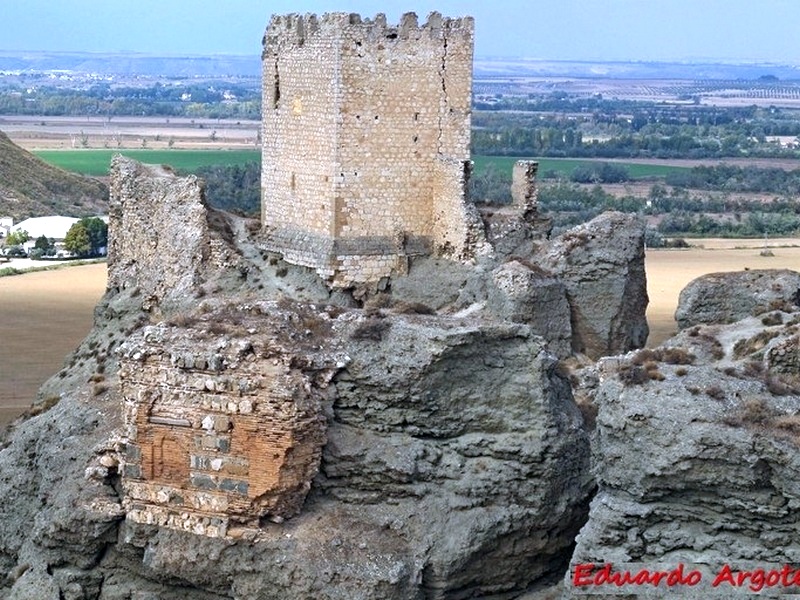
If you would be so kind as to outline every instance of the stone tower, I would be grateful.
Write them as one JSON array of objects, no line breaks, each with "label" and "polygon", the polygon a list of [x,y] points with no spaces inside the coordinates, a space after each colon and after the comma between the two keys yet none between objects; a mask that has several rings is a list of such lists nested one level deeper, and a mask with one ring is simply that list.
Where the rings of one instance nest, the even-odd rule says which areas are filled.
[{"label": "stone tower", "polygon": [[263,87],[262,223],[266,249],[282,253],[288,262],[314,268],[335,287],[350,287],[406,271],[409,256],[429,253],[464,259],[474,250],[476,231],[465,193],[469,172],[473,34],[473,18],[450,19],[433,12],[421,27],[414,13],[404,15],[399,26],[389,26],[381,13],[372,21],[353,14],[335,13],[322,16],[293,14],[273,17],[264,38]]}]

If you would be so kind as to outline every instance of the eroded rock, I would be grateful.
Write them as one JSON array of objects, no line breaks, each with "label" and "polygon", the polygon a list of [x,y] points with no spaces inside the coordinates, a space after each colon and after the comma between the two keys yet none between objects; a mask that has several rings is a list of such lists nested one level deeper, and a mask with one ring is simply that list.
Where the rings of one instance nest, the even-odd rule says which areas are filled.
[{"label": "eroded rock", "polygon": [[648,301],[644,260],[644,222],[638,217],[617,212],[607,212],[583,225],[573,228],[555,239],[540,246],[533,259],[536,264],[555,275],[564,283],[571,312],[572,338],[572,351],[586,354],[593,359],[623,352],[644,346],[649,332],[645,314]]},{"label": "eroded rock", "polygon": [[789,310],[793,307],[800,305],[800,273],[786,269],[780,270],[766,269],[704,275],[690,282],[681,292],[675,316],[679,329],[683,329],[699,324],[723,324],[735,322],[753,314],[759,314],[778,309]]},{"label": "eroded rock", "polygon": [[[780,361],[797,344],[796,331],[800,313],[780,314],[765,323],[755,316],[728,326],[693,326],[658,348],[607,359],[599,363],[599,385],[594,398],[598,411],[593,448],[599,490],[591,505],[589,521],[580,533],[572,563],[671,565],[709,565],[712,571],[727,565],[794,565],[800,558],[800,546],[795,533],[800,523],[796,510],[800,503],[800,453],[798,447],[800,396],[792,360]],[[575,592],[568,575],[564,587]]]}]

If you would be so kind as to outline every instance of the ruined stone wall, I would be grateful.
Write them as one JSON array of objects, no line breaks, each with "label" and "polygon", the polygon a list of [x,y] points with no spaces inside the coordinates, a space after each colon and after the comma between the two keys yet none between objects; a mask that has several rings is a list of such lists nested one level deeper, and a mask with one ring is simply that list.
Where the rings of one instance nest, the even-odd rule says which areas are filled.
[{"label": "ruined stone wall", "polygon": [[538,161],[519,160],[514,163],[512,174],[512,183],[511,192],[513,205],[526,212],[538,209],[538,193],[536,185],[536,177],[538,170]]},{"label": "ruined stone wall", "polygon": [[119,155],[112,159],[110,189],[108,269],[109,273],[108,289],[123,289],[137,287],[145,305],[158,304],[171,297],[180,298],[192,294],[201,283],[204,264],[211,255],[209,230],[202,182],[193,176],[178,177],[166,167],[142,164]]},{"label": "ruined stone wall", "polygon": [[[218,537],[229,535],[235,526],[257,526],[262,517],[280,520],[298,514],[319,465],[326,427],[321,405],[322,389],[334,372],[310,355],[298,356],[282,348],[275,332],[259,326],[264,317],[227,312],[217,315],[208,314],[197,322],[175,327],[166,324],[150,327],[123,345],[120,363],[120,393],[124,406],[126,444],[122,468],[125,510],[129,520]],[[220,331],[210,334],[215,322]]]},{"label": "ruined stone wall", "polygon": [[449,223],[464,218],[464,189],[436,199],[433,194],[463,176],[463,162],[469,159],[471,83],[473,36],[473,19],[446,19],[434,12],[421,27],[412,12],[405,15],[398,27],[387,26],[384,15],[363,22],[357,15],[333,14],[321,17],[292,15],[273,17],[264,39],[264,120],[262,221],[269,249],[283,252],[286,260],[315,268],[337,286],[372,280],[405,270],[406,255],[425,254],[445,244],[442,227],[436,227],[437,213],[446,211]]},{"label": "ruined stone wall", "polygon": [[433,197],[432,207],[433,211],[432,232],[436,254],[457,260],[470,258],[482,253],[491,251],[485,239],[484,226],[475,206],[467,200],[467,189],[472,166],[471,161],[452,160],[441,160],[437,162],[432,183]]}]

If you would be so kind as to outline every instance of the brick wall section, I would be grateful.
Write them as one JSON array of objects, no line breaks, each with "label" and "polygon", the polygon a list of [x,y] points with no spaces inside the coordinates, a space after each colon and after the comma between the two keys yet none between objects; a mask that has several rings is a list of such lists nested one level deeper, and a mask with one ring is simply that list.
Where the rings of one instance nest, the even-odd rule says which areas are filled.
[{"label": "brick wall section", "polygon": [[190,531],[213,537],[223,537],[239,525],[257,526],[262,517],[280,520],[298,514],[319,466],[326,426],[321,407],[322,391],[334,372],[325,356],[306,355],[304,347],[296,348],[303,356],[284,350],[278,334],[257,317],[237,319],[237,331],[216,337],[207,332],[209,324],[230,315],[212,316],[188,327],[152,326],[125,343],[121,350],[120,391],[125,409],[126,447],[123,466],[124,505],[129,520]]},{"label": "brick wall section", "polygon": [[266,32],[263,57],[264,95],[262,182],[262,220],[268,249],[282,252],[287,261],[315,268],[335,286],[347,287],[405,271],[408,255],[431,253],[458,243],[454,255],[464,255],[464,191],[452,183],[463,182],[464,162],[469,160],[473,19],[449,19],[433,12],[422,26],[412,12],[403,16],[399,26],[388,26],[383,15],[364,21],[357,15],[334,13],[318,18],[313,15],[274,16]]},{"label": "brick wall section", "polygon": [[202,182],[193,176],[177,177],[166,167],[142,164],[117,154],[111,165],[109,222],[108,281],[109,290],[138,287],[145,304],[157,304],[171,296],[178,298],[191,294],[201,284],[204,264],[210,257],[210,239]]}]

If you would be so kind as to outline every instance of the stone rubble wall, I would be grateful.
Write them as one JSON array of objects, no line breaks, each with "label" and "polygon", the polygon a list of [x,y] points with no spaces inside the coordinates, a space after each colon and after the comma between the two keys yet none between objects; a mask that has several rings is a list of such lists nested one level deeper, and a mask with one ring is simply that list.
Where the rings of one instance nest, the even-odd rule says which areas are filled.
[{"label": "stone rubble wall", "polygon": [[491,249],[486,242],[483,223],[473,205],[468,202],[466,192],[471,169],[471,161],[437,161],[435,172],[436,176],[433,181],[433,229],[432,233],[436,254],[457,260],[465,260],[480,254],[490,253]]},{"label": "stone rubble wall", "polygon": [[272,335],[260,331],[255,317],[237,333],[210,336],[205,331],[215,319],[177,329],[166,325],[150,327],[126,343],[121,350],[120,393],[124,408],[126,446],[122,468],[127,520],[163,526],[213,537],[225,537],[236,524],[257,525],[262,517],[281,520],[298,514],[319,466],[322,448],[326,440],[319,381],[297,366],[309,359],[283,351]]},{"label": "stone rubble wall", "polygon": [[122,290],[137,287],[146,307],[193,293],[202,282],[206,263],[210,257],[210,238],[204,196],[203,183],[194,176],[177,177],[166,167],[142,164],[119,155],[112,160],[110,190],[108,268],[109,274],[108,289]]}]

